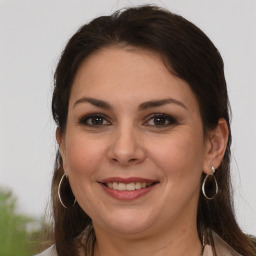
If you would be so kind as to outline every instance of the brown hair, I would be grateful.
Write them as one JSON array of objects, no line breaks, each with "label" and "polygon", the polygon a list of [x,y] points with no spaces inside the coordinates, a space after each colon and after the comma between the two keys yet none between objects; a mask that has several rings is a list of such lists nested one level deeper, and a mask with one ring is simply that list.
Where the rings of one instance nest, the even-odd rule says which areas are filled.
[{"label": "brown hair", "polygon": [[[129,8],[123,11],[119,11],[110,16],[98,17],[80,28],[69,41],[62,54],[55,73],[55,82],[52,103],[52,109],[53,117],[61,133],[65,132],[70,92],[74,78],[79,67],[84,59],[97,50],[112,45],[128,45],[151,50],[160,54],[165,64],[169,67],[171,72],[188,83],[196,96],[198,101],[205,131],[213,129],[217,126],[219,118],[225,118],[230,131],[229,110],[229,104],[225,79],[223,61],[217,49],[205,34],[193,24],[182,17],[155,6],[143,6],[135,8]],[[212,200],[208,200],[200,193],[199,199],[197,221],[199,236],[201,240],[206,228],[213,230],[242,255],[256,255],[250,240],[240,229],[234,216],[232,192],[230,180],[230,154],[231,132],[229,132],[228,144],[222,163],[216,171],[216,177],[219,187],[219,194]],[[78,239],[84,231],[86,237],[85,246],[87,251],[86,255],[90,255],[95,238],[90,217],[76,204],[73,208],[66,209],[60,204],[57,193],[58,185],[63,174],[63,169],[61,155],[57,152],[55,167],[52,183],[52,195],[54,226],[54,240],[58,254],[63,256],[72,255],[77,255],[80,244]],[[211,233],[206,240],[212,241]],[[206,176],[202,173],[202,180]]]}]

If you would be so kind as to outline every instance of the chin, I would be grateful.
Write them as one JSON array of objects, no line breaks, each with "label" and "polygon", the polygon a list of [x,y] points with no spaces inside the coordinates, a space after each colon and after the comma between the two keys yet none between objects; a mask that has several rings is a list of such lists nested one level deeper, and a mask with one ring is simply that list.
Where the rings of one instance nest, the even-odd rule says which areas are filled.
[{"label": "chin", "polygon": [[122,234],[127,235],[131,234],[142,233],[150,228],[154,222],[153,218],[148,218],[145,213],[141,213],[143,214],[127,211],[125,213],[113,214],[109,216],[110,218],[104,220],[104,224],[103,222],[104,228],[108,229],[108,231],[112,230],[113,232]]}]

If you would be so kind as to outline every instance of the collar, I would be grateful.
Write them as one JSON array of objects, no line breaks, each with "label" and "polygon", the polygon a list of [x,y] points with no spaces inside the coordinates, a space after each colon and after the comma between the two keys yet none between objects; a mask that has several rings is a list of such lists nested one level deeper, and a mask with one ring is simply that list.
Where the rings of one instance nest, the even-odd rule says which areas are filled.
[{"label": "collar", "polygon": [[[243,256],[237,252],[230,246],[218,235],[214,232],[212,230],[212,234],[216,251],[216,254],[219,256]],[[212,248],[213,247],[209,245],[205,245],[204,252],[203,251],[203,256],[214,256]]]}]

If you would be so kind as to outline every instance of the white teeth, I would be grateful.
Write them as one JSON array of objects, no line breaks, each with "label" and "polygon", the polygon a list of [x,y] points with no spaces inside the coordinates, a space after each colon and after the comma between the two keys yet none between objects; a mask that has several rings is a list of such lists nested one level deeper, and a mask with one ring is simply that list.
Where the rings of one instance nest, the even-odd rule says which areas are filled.
[{"label": "white teeth", "polygon": [[113,183],[107,183],[107,185],[109,188],[113,188]]},{"label": "white teeth", "polygon": [[135,183],[129,183],[126,185],[126,189],[131,191],[134,190],[135,190]]},{"label": "white teeth", "polygon": [[140,182],[136,182],[136,186],[135,184],[136,189],[141,189],[141,187],[142,187]]},{"label": "white teeth", "polygon": [[109,188],[120,191],[132,191],[145,188],[151,186],[152,184],[153,183],[139,182],[132,182],[127,184],[123,183],[113,182],[114,183],[109,182],[105,185]]},{"label": "white teeth", "polygon": [[122,183],[119,183],[119,189],[117,190],[122,191],[126,190],[126,184]]},{"label": "white teeth", "polygon": [[114,182],[113,185],[113,189],[118,190],[119,190],[119,184],[116,182]]}]

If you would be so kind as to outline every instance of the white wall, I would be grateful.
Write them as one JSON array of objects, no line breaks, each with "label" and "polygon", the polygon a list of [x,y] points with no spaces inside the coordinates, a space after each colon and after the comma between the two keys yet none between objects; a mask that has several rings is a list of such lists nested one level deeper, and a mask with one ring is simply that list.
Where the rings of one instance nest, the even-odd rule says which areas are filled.
[{"label": "white wall", "polygon": [[198,25],[212,40],[220,51],[224,59],[226,75],[233,112],[233,147],[234,153],[233,168],[236,209],[239,221],[244,231],[256,235],[256,202],[255,198],[256,188],[256,169],[255,165],[256,153],[255,147],[256,139],[256,74],[256,28],[256,0],[250,0],[174,0],[158,1],[74,0],[0,0],[0,185],[11,187],[19,199],[19,206],[21,211],[38,216],[42,214],[49,196],[49,187],[55,151],[54,132],[55,128],[50,113],[52,75],[59,55],[69,37],[84,23],[99,15],[109,14],[118,9],[132,4],[155,3],[181,15]]}]

